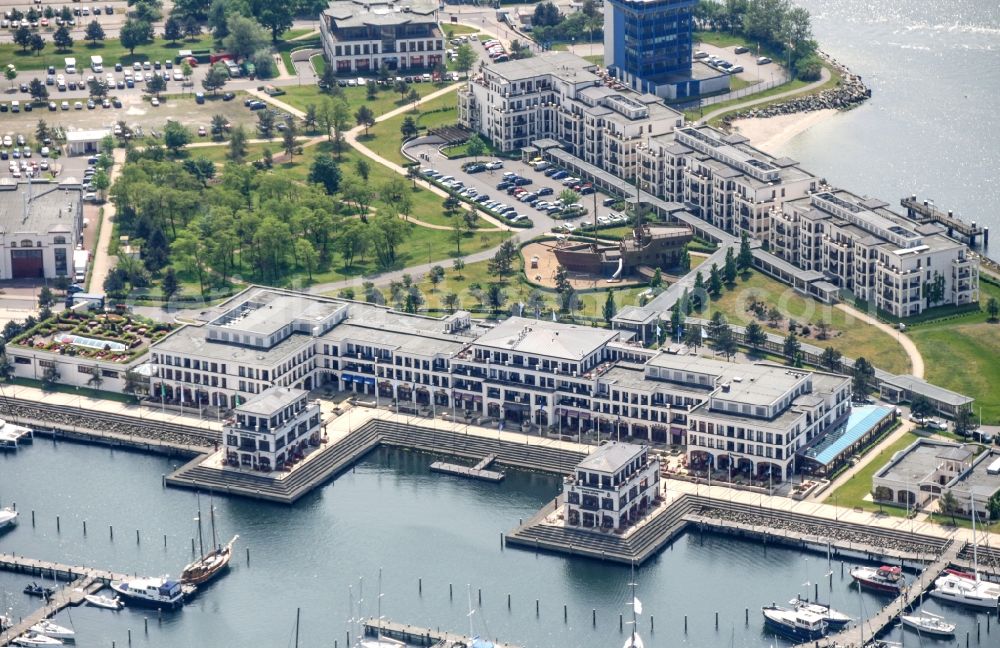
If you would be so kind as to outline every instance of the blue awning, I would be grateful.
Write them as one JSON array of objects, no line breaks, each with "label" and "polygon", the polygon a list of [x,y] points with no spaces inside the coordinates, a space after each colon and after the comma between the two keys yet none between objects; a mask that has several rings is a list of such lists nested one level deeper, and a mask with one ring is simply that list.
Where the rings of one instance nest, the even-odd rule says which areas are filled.
[{"label": "blue awning", "polygon": [[351,374],[343,373],[342,372],[341,377],[344,382],[352,382],[356,379],[354,378],[356,377]]},{"label": "blue awning", "polygon": [[362,382],[368,385],[375,385],[375,378],[371,377],[363,376],[359,376],[355,378],[355,382]]}]

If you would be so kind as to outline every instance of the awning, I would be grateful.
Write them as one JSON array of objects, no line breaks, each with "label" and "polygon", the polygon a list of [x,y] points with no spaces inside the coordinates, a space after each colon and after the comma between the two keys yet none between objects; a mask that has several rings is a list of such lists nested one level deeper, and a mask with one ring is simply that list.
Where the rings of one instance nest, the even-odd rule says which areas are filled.
[{"label": "awning", "polygon": [[350,374],[345,373],[341,374],[341,379],[345,382],[352,382],[355,380],[355,376],[351,374]]}]

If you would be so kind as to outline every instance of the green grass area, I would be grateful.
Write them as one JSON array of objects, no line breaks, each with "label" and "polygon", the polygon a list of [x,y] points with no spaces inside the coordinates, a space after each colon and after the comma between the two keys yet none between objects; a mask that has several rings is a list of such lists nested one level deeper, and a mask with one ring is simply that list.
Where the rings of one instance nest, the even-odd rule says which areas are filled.
[{"label": "green grass area", "polygon": [[[909,373],[910,365],[904,350],[895,339],[875,327],[858,320],[841,310],[800,294],[788,286],[759,272],[752,272],[747,279],[738,278],[734,290],[724,290],[719,300],[712,300],[702,313],[701,317],[710,318],[715,310],[723,312],[731,324],[745,325],[754,318],[746,307],[755,299],[779,310],[783,316],[776,329],[767,321],[757,321],[766,331],[787,336],[787,326],[791,318],[799,324],[809,324],[813,334],[807,338],[800,336],[800,341],[822,347],[834,347],[850,358],[864,357],[881,369],[895,373]],[[831,324],[830,339],[819,341],[814,324],[822,320]],[[708,268],[704,272],[707,283]]]},{"label": "green grass area", "polygon": [[[982,309],[960,315],[908,326],[907,333],[917,346],[924,358],[927,381],[975,398],[974,413],[978,416],[981,407],[984,424],[1000,424],[1000,390],[996,389],[1000,381],[1000,323],[989,322],[987,313]],[[1000,299],[1000,286],[986,281],[980,281],[980,302],[984,305],[991,297]]]},{"label": "green grass area", "polygon": [[[228,142],[220,142],[217,146],[191,148],[187,149],[188,158],[205,158],[220,165],[229,161],[228,154],[229,149]],[[261,158],[265,149],[269,149],[274,157],[283,153],[281,138],[268,143],[252,143],[247,145],[247,160],[253,161]],[[305,140],[299,138],[300,142]]]},{"label": "green grass area", "polygon": [[[280,55],[288,75],[296,75],[294,64],[291,57],[292,50],[307,48],[317,48],[322,47],[318,36],[315,38],[306,38],[295,41],[284,40],[278,43],[276,48]],[[303,35],[310,32],[304,28],[299,35]]]},{"label": "green grass area", "polygon": [[411,162],[400,151],[402,140],[400,128],[407,116],[414,119],[421,131],[457,122],[457,94],[447,93],[418,107],[375,124],[369,131],[368,135],[359,136],[359,141],[382,157],[401,165]]},{"label": "green grass area", "polygon": [[325,71],[327,63],[323,54],[316,54],[309,59],[317,76],[321,76]]},{"label": "green grass area", "polygon": [[136,398],[130,394],[100,390],[87,387],[78,387],[56,383],[47,389],[43,387],[41,380],[25,378],[14,378],[11,382],[15,385],[43,389],[47,391],[75,395],[86,398],[104,399],[123,403],[132,404],[137,402]]},{"label": "green grass area", "polygon": [[182,40],[175,42],[169,42],[159,39],[150,44],[135,48],[134,55],[121,45],[120,40],[110,38],[93,45],[78,38],[74,42],[73,47],[67,50],[57,50],[52,42],[51,37],[46,37],[46,48],[37,56],[29,52],[23,52],[20,46],[9,42],[0,44],[0,61],[14,63],[19,71],[43,69],[50,65],[56,67],[59,72],[64,69],[66,57],[75,57],[77,61],[77,70],[88,75],[90,56],[98,55],[103,57],[106,69],[113,69],[114,64],[118,62],[129,65],[133,62],[149,60],[173,61],[179,49],[214,49],[214,42],[211,35],[205,34],[193,40]]},{"label": "green grass area", "polygon": [[467,25],[446,23],[442,23],[442,29],[443,31],[449,39],[458,36],[473,34],[478,34],[481,29]]},{"label": "green grass area", "polygon": [[[405,105],[406,101],[401,101],[400,94],[395,92],[388,88],[381,88],[376,98],[368,101],[366,87],[355,86],[339,88],[348,103],[351,114],[351,127],[354,125],[353,113],[362,105],[366,105],[378,116]],[[308,104],[320,105],[325,97],[330,96],[314,85],[288,86],[282,88],[287,93],[278,99],[300,110],[305,111]],[[416,83],[409,86],[418,92],[421,97],[432,92],[437,89],[432,83]],[[398,125],[396,131],[398,133]]]},{"label": "green grass area", "polygon": [[[905,448],[923,436],[911,431],[905,434],[897,440],[879,451],[878,455],[866,455],[867,464],[840,486],[828,494],[823,500],[827,503],[834,504],[838,506],[852,508],[859,508],[869,511],[879,511],[879,505],[869,500],[872,489],[872,479],[875,473],[889,461],[895,453]],[[883,510],[888,514],[903,517],[906,509],[883,505]]]},{"label": "green grass area", "polygon": [[582,58],[594,64],[602,66],[604,65],[604,55],[587,55]]},{"label": "green grass area", "polygon": [[[489,261],[483,261],[468,264],[459,275],[450,262],[441,264],[445,271],[445,279],[435,287],[425,275],[413,277],[425,300],[424,307],[430,309],[445,309],[444,298],[449,292],[459,296],[459,308],[470,309],[480,308],[480,302],[473,287],[478,285],[483,292],[497,278],[489,272]],[[523,274],[523,259],[519,256],[510,276],[504,278],[504,288],[508,297],[506,309],[519,302],[526,302],[529,294],[536,288],[527,282]],[[606,298],[606,290],[578,292],[583,307],[578,313],[584,316],[600,318]],[[615,290],[615,299],[618,309],[631,305],[638,305],[638,296],[647,289],[643,286]],[[540,288],[545,300],[543,314],[558,306],[558,296],[554,291]],[[388,293],[388,284],[378,286]],[[463,253],[467,252],[463,244]],[[533,316],[532,312],[525,315]]]},{"label": "green grass area", "polygon": [[[285,41],[289,41],[301,38],[308,34],[316,34],[318,39],[318,33],[315,29],[307,27],[303,27],[301,28],[291,28],[281,34],[280,38]],[[303,42],[307,42],[310,39],[302,39]]]},{"label": "green grass area", "polygon": [[[445,156],[451,159],[461,158],[469,156],[466,143],[456,145],[442,148],[441,151]],[[491,142],[484,140],[485,148],[485,153],[478,158],[481,160],[491,157],[511,157],[499,151]]]}]

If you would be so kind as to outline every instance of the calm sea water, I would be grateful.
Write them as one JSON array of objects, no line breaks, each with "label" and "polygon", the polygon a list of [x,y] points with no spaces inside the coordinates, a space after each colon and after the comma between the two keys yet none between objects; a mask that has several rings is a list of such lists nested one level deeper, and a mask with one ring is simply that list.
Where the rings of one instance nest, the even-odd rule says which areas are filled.
[{"label": "calm sea water", "polygon": [[1000,4],[995,0],[942,0],[934,2],[903,0],[795,0],[812,12],[815,36],[825,50],[863,76],[874,91],[872,99],[859,108],[826,121],[791,141],[785,152],[835,184],[897,204],[900,198],[914,193],[964,217],[990,226],[994,240],[990,256],[1000,257],[1000,119],[997,115],[997,102],[1000,97]]},{"label": "calm sea water", "polygon": [[[231,573],[203,590],[191,604],[157,623],[155,612],[127,609],[119,614],[83,607],[60,613],[57,621],[74,626],[80,647],[126,645],[129,628],[134,646],[279,647],[291,645],[296,608],[302,608],[301,646],[343,646],[350,611],[348,588],[364,576],[365,613],[375,615],[378,568],[383,567],[383,614],[392,619],[425,626],[467,630],[467,584],[471,584],[474,601],[481,587],[484,607],[477,616],[477,632],[532,648],[619,646],[624,640],[618,629],[618,614],[625,612],[631,578],[628,568],[499,547],[499,535],[555,495],[559,482],[551,477],[514,471],[502,485],[487,485],[429,473],[429,455],[380,449],[343,477],[290,508],[224,498],[215,499],[222,535],[241,534]],[[0,538],[0,551],[144,574],[176,573],[190,559],[196,501],[191,492],[160,488],[160,477],[172,464],[161,458],[66,443],[55,446],[45,440],[15,455],[0,456],[0,496],[5,505],[15,500],[24,517],[21,526]],[[877,610],[885,600],[851,590],[835,562],[832,591],[825,576],[829,568],[824,556],[752,544],[721,536],[690,534],[635,573],[646,613],[655,617],[655,633],[648,633],[648,616],[641,622],[650,646],[726,647],[783,645],[763,633],[759,606],[810,592],[818,580],[822,596],[852,616]],[[22,616],[37,602],[19,593],[29,579],[0,571],[3,606]],[[975,616],[958,609],[947,613],[971,632],[975,646]],[[149,635],[143,633],[143,617],[151,614]],[[597,629],[591,626],[591,610],[597,608]],[[568,605],[569,623],[563,623],[562,604]],[[750,625],[744,625],[744,608],[750,608]],[[30,509],[36,510],[36,527],[30,524]],[[506,593],[512,595],[512,610],[506,608]],[[688,615],[688,634],[683,633],[683,616]],[[88,520],[88,536],[83,537],[82,522]],[[114,524],[115,540],[109,538],[108,526]],[[56,514],[61,518],[61,534],[56,531]],[[535,617],[535,599],[540,599],[540,614]],[[243,551],[252,551],[249,567]]]}]

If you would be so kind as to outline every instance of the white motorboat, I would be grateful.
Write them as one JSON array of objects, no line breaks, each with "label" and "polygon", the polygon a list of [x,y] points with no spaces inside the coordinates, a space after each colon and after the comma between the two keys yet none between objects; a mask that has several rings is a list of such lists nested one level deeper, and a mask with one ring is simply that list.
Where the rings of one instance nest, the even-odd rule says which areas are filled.
[{"label": "white motorboat", "polygon": [[941,636],[950,636],[954,634],[956,625],[948,622],[942,617],[926,612],[921,611],[918,615],[902,615],[900,618],[903,625],[914,629],[921,633],[930,635]]},{"label": "white motorboat", "polygon": [[839,630],[846,626],[853,619],[849,615],[845,614],[825,605],[815,602],[810,602],[801,598],[796,598],[788,602],[797,610],[805,610],[824,618],[831,630]]},{"label": "white motorboat", "polygon": [[182,606],[184,602],[184,592],[180,582],[157,577],[147,577],[145,578],[137,578],[126,581],[112,581],[110,585],[112,589],[126,601],[132,604],[156,608],[176,609]]},{"label": "white motorboat", "polygon": [[124,606],[124,604],[118,596],[114,597],[114,598],[102,595],[85,595],[84,598],[87,603],[96,607],[114,610],[121,610]]},{"label": "white motorboat", "polygon": [[32,626],[29,631],[56,639],[71,640],[75,640],[75,632],[71,629],[58,625],[50,620],[46,619]]},{"label": "white motorboat", "polygon": [[2,508],[0,511],[0,530],[16,525],[19,513],[11,508]]},{"label": "white motorboat", "polygon": [[978,572],[978,554],[976,536],[976,519],[974,495],[970,493],[970,507],[972,523],[973,569],[971,573],[954,570],[946,570],[944,574],[935,580],[935,588],[930,591],[930,595],[942,600],[973,607],[996,609],[1000,604],[1000,584],[992,583],[981,579]]},{"label": "white motorboat", "polygon": [[13,644],[21,646],[30,646],[34,647],[41,646],[59,646],[64,645],[63,641],[33,632],[30,632],[15,639]]}]

